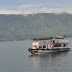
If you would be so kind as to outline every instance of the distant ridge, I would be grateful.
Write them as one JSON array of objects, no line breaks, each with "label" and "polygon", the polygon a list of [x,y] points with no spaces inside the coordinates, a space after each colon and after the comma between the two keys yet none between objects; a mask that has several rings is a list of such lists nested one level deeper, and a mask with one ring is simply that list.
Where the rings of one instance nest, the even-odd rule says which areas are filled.
[{"label": "distant ridge", "polygon": [[62,35],[62,37],[65,33],[68,37],[70,35],[71,37],[72,33],[72,15],[70,14],[64,13],[60,14],[48,13],[39,13],[35,14],[29,14],[26,16],[20,14],[18,15],[13,14],[11,15],[0,14],[0,38],[11,38],[20,39],[32,37],[44,37],[51,36]]}]

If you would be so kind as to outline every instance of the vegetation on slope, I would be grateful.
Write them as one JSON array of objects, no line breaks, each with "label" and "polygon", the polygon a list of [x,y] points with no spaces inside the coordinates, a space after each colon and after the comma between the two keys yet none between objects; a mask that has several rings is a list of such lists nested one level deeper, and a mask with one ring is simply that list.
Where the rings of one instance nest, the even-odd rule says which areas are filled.
[{"label": "vegetation on slope", "polygon": [[58,35],[62,35],[66,34],[68,36],[70,35],[71,37],[72,31],[72,15],[67,14],[65,13],[57,15],[52,13],[41,13],[37,14],[31,14],[26,16],[22,15],[2,15],[1,13],[0,18],[0,38],[2,39],[6,38],[9,39],[13,38],[11,39],[15,39],[20,40],[18,39],[22,40],[26,38],[39,37],[44,37]]}]

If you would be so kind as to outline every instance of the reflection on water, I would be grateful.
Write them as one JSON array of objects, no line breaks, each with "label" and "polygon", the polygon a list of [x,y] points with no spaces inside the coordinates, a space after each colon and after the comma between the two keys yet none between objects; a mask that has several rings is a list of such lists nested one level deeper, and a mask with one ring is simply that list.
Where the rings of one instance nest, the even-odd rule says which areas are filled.
[{"label": "reflection on water", "polygon": [[[49,71],[49,72],[56,72],[57,71],[58,72],[58,70],[61,70],[59,71],[60,72],[60,71],[63,71],[60,69],[60,65],[65,62],[64,61],[62,61],[63,59],[68,54],[68,52],[61,52],[61,53],[46,53],[46,54],[39,54],[39,55],[29,55],[29,59],[31,57],[33,59],[33,68],[34,68],[35,72],[48,72]],[[62,62],[61,62],[62,61]]]}]

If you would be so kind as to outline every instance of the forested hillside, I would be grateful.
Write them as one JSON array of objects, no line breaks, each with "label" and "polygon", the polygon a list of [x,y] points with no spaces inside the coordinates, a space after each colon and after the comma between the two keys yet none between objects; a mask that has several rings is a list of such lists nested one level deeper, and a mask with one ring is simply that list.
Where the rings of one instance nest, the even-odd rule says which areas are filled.
[{"label": "forested hillside", "polygon": [[67,13],[60,14],[46,13],[40,13],[38,14],[32,14],[24,16],[25,15],[2,15],[1,13],[0,18],[0,39],[6,38],[21,39],[27,38],[38,37],[44,37],[58,35],[62,35],[66,34],[67,36],[70,35],[71,37],[72,31],[72,15],[66,14]]}]

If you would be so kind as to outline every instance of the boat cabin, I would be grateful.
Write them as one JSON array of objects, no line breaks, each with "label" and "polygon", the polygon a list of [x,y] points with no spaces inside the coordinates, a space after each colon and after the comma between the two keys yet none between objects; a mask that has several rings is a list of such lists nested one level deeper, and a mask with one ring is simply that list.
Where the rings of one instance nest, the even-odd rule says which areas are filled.
[{"label": "boat cabin", "polygon": [[42,38],[34,38],[33,41],[32,45],[32,49],[50,49],[61,48],[65,48],[66,47],[67,49],[68,45],[68,40],[66,38],[59,36],[57,36],[55,37]]}]

